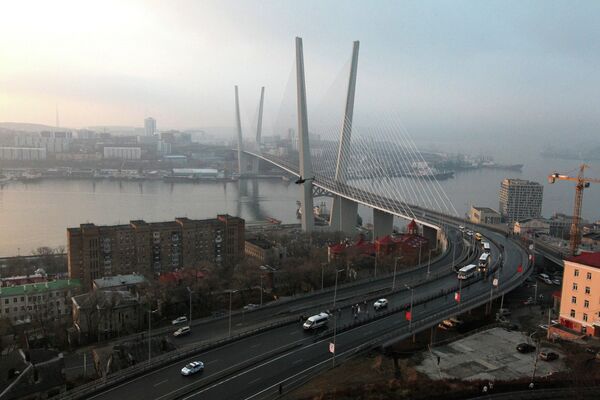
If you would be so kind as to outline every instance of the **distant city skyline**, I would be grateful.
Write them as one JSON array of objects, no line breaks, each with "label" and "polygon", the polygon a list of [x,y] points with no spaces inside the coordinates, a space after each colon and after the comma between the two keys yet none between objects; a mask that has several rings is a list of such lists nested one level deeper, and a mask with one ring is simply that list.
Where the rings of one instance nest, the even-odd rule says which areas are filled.
[{"label": "distant city skyline", "polygon": [[339,106],[328,100],[342,101],[343,91],[336,86],[349,59],[353,40],[361,40],[355,118],[360,122],[377,121],[379,115],[394,111],[411,131],[424,135],[520,135],[594,137],[600,124],[600,117],[595,110],[596,88],[600,86],[600,28],[594,19],[600,12],[600,3],[589,1],[526,2],[510,1],[380,1],[376,5],[355,1],[304,2],[210,1],[128,1],[82,2],[61,0],[50,2],[15,1],[4,6],[0,21],[0,121],[54,124],[58,105],[61,126],[73,128],[108,125],[142,126],[143,119],[151,115],[164,127],[180,129],[211,126],[233,127],[233,85],[239,84],[243,118],[250,122],[257,105],[260,87],[266,85],[265,126],[266,134],[278,115],[293,65],[293,40],[296,35],[304,38],[309,108]]}]

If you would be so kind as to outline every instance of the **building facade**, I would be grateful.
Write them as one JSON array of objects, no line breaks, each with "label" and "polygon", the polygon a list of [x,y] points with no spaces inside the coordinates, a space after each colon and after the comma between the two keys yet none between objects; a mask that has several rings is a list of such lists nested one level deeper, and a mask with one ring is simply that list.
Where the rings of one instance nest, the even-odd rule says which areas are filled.
[{"label": "building facade", "polygon": [[103,155],[104,159],[113,159],[132,160],[141,159],[141,147],[117,147],[107,146],[103,148]]},{"label": "building facade", "polygon": [[183,268],[196,268],[204,262],[217,264],[234,263],[244,257],[245,229],[245,220],[227,215],[218,215],[216,219],[198,220],[180,218],[167,222],[148,223],[142,220],[131,221],[128,225],[98,226],[94,224],[82,224],[77,228],[67,228],[69,277],[81,279],[83,286],[87,289],[91,288],[92,281],[101,277],[136,273],[147,275],[157,275]]},{"label": "building facade", "polygon": [[61,153],[69,151],[72,138],[72,133],[67,131],[65,132],[58,132],[44,131],[37,134],[20,134],[15,136],[15,146],[18,147],[45,148],[48,153]]},{"label": "building facade", "polygon": [[536,182],[519,179],[503,179],[499,195],[499,209],[506,222],[511,223],[528,218],[540,218],[542,209],[543,186]]},{"label": "building facade", "polygon": [[151,136],[155,134],[156,132],[156,121],[153,117],[149,117],[144,120],[145,137],[146,136]]},{"label": "building facade", "polygon": [[542,218],[529,218],[514,222],[513,228],[513,232],[518,235],[524,236],[531,235],[535,234],[535,233],[548,235],[550,232],[550,225],[548,221]]},{"label": "building facade", "polygon": [[45,160],[47,157],[47,151],[45,147],[35,148],[37,147],[0,147],[0,160]]},{"label": "building facade", "polygon": [[71,297],[76,294],[81,290],[81,284],[79,280],[75,279],[67,279],[36,283],[0,288],[0,318],[5,318],[10,320],[12,324],[20,324],[34,322],[41,322],[69,318],[71,313]]},{"label": "building facade", "polygon": [[490,208],[486,207],[471,206],[469,217],[471,222],[475,223],[484,224],[488,224],[492,225],[501,223],[501,215],[496,211]]},{"label": "building facade", "polygon": [[560,315],[560,325],[577,333],[584,335],[600,337],[600,252],[594,253],[582,253],[581,255],[573,257],[565,261],[564,271],[561,296]]}]

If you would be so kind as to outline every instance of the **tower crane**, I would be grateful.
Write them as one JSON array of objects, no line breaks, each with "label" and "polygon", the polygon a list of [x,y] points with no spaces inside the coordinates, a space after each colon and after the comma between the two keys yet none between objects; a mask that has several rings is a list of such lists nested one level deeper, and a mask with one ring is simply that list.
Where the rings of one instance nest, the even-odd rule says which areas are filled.
[{"label": "tower crane", "polygon": [[548,181],[552,184],[556,182],[556,180],[567,180],[576,182],[574,207],[573,216],[573,220],[570,231],[570,247],[571,255],[576,255],[581,240],[580,233],[580,226],[583,195],[583,190],[589,187],[591,183],[600,183],[600,179],[588,178],[584,178],[584,170],[590,166],[583,164],[579,168],[579,172],[576,178],[555,172],[548,176]]}]

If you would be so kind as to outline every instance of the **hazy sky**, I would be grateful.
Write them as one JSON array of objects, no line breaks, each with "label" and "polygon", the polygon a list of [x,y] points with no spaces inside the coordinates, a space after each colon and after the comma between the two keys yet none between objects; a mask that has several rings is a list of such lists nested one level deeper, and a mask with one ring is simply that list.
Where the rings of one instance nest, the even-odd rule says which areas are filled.
[{"label": "hazy sky", "polygon": [[60,108],[61,125],[75,127],[94,125],[141,125],[146,114],[156,117],[159,127],[233,126],[233,84],[239,84],[245,117],[250,120],[257,104],[260,85],[266,85],[267,106],[265,120],[274,119],[293,67],[294,36],[303,36],[309,107],[318,105],[349,59],[353,40],[361,40],[356,113],[371,118],[392,110],[415,132],[511,133],[518,135],[532,133],[554,135],[566,133],[591,137],[600,133],[600,1],[585,1],[305,1],[172,1],[0,0],[0,120],[54,124],[56,104]]}]

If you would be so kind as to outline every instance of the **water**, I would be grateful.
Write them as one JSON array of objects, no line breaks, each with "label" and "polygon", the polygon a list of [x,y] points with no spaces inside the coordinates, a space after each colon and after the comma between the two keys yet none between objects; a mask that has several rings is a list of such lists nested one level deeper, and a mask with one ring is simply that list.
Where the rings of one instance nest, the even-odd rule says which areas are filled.
[{"label": "water", "polygon": [[[124,223],[136,219],[143,219],[149,222],[170,220],[183,216],[200,219],[214,217],[219,213],[238,215],[250,221],[274,217],[285,223],[299,222],[296,218],[296,202],[300,197],[300,186],[274,178],[273,180],[255,180],[225,183],[180,183],[170,184],[159,181],[131,182],[72,180],[51,180],[28,184],[13,182],[0,189],[0,256],[25,255],[40,246],[66,246],[66,228],[77,226],[81,223],[112,224]],[[546,177],[551,171],[556,170],[574,175],[580,162],[573,160],[549,160],[529,155],[529,161],[512,154],[515,158],[501,161],[525,163],[523,172],[484,169],[457,173],[455,178],[440,182],[460,215],[464,215],[471,204],[498,209],[498,194],[501,180],[506,177],[530,179],[544,184],[543,215],[548,216],[555,212],[572,213],[574,183],[560,181],[552,186],[547,183]],[[592,220],[600,217],[600,185],[592,185],[584,194],[584,218]],[[371,221],[371,211],[361,206],[359,210],[365,224]],[[595,165],[588,175],[600,176]]]}]

